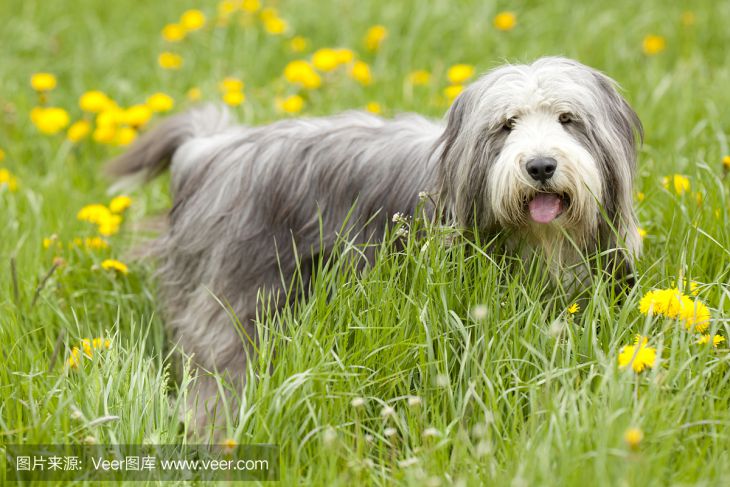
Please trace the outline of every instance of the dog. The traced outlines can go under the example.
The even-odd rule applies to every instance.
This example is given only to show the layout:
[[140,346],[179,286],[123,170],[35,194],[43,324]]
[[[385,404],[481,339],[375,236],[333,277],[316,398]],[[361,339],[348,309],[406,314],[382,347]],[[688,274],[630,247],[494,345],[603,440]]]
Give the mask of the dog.
[[[629,280],[641,246],[632,199],[638,145],[643,141],[643,129],[638,116],[617,90],[614,80],[574,60],[549,56],[524,65],[504,65],[490,71],[465,88],[448,110],[445,125],[411,113],[389,120],[355,111],[329,117],[289,119],[258,127],[233,125],[226,110],[210,105],[169,118],[139,138],[128,151],[109,164],[108,172],[127,186],[148,180],[170,168],[173,199],[168,230],[150,245],[148,253],[156,258],[164,316],[174,342],[193,358],[200,371],[190,407],[197,425],[206,425],[217,404],[219,389],[214,376],[202,371],[223,373],[236,384],[243,385],[249,351],[228,311],[233,311],[247,336],[255,338],[254,320],[264,291],[275,307],[286,306],[287,283],[296,275],[307,281],[317,259],[326,258],[344,231],[355,245],[382,240],[392,214],[413,215],[423,192],[435,195],[430,212],[443,220],[487,236],[506,234],[507,249],[527,259],[536,252],[545,256],[556,279],[571,287],[597,271],[587,268],[586,256],[608,252],[614,271]],[[582,270],[560,273],[569,266]]]

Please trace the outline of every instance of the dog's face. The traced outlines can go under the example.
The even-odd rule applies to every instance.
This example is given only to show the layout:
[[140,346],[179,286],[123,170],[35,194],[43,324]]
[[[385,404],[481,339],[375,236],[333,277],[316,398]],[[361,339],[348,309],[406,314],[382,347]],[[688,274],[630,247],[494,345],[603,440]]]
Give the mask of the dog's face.
[[622,238],[634,239],[628,226],[634,225],[631,190],[636,154],[636,134],[641,132],[640,123],[635,113],[617,92],[612,81],[602,74],[575,61],[559,58],[543,58],[530,65],[505,66],[488,73],[465,90],[451,108],[447,127],[442,139],[443,149],[441,173],[445,190],[457,217],[465,225],[476,224],[481,227],[510,227],[534,234],[544,234],[550,230],[566,231],[578,238],[584,239],[598,234],[605,214],[611,224],[624,227]]

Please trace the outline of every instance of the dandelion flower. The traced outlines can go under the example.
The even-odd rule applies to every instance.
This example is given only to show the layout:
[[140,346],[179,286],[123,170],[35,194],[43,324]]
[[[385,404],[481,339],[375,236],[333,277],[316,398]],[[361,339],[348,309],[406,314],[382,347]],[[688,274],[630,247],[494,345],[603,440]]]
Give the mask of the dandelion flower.
[[235,107],[241,105],[245,100],[245,93],[238,91],[231,91],[224,93],[222,98],[225,103],[230,106]]
[[235,77],[225,77],[221,82],[219,86],[222,92],[238,92],[243,90],[245,85],[243,81]]
[[113,125],[108,125],[106,126],[97,126],[92,134],[92,138],[95,142],[100,143],[108,144],[114,142],[116,135],[116,127]]
[[40,73],[36,73],[31,76],[31,80],[30,82],[33,89],[39,92],[45,92],[53,90],[57,84],[57,80],[54,75],[49,73],[42,72]]
[[128,267],[123,263],[117,260],[111,259],[106,259],[101,263],[101,267],[106,270],[113,270],[122,274],[128,274]]
[[643,202],[645,199],[645,193],[644,193],[640,191],[636,193],[636,198],[638,202]]
[[350,76],[361,84],[364,85],[370,85],[373,80],[370,68],[368,64],[362,61],[358,61],[353,64],[350,70]]
[[231,438],[226,438],[223,442],[223,446],[226,450],[230,452],[234,450],[235,450],[238,445],[238,443],[235,439]]
[[17,180],[10,172],[10,171],[4,168],[0,168],[0,189],[7,188],[8,191],[13,192],[17,190],[18,185]]
[[576,302],[567,308],[567,312],[572,315],[572,314],[576,314],[579,310],[580,312],[580,305]]
[[635,344],[622,347],[618,357],[619,367],[623,368],[630,365],[636,373],[640,373],[647,368],[653,368],[656,362],[656,349],[648,346],[648,338],[640,335],[636,335]]
[[721,343],[725,341],[725,338],[719,335],[703,334],[696,342],[697,344],[704,345],[711,343],[715,349]]
[[87,137],[91,131],[91,123],[86,120],[80,120],[75,122],[71,125],[67,131],[67,139],[72,142],[78,142],[83,139]]
[[284,72],[284,76],[287,81],[294,84],[298,84],[308,89],[317,89],[321,84],[321,79],[312,66],[307,61],[301,60],[296,60],[288,63],[285,68]]
[[681,302],[682,303],[677,316],[684,323],[686,328],[691,331],[696,331],[702,333],[706,331],[709,326],[711,315],[708,307],[699,300],[692,301],[692,299],[684,295]]
[[364,38],[364,44],[367,50],[371,51],[375,51],[379,49],[383,41],[387,38],[388,32],[385,26],[381,25],[374,25],[368,29]]
[[639,235],[642,240],[648,235],[648,232],[643,228],[639,227],[637,230]]
[[355,54],[351,49],[343,48],[339,48],[334,50],[334,51],[338,64],[348,64],[352,62],[355,58]]
[[159,92],[154,94],[147,98],[146,103],[149,108],[154,112],[166,112],[171,110],[174,106],[174,102],[173,98],[168,95],[164,93]]
[[728,156],[724,156],[722,160],[723,167],[725,171],[730,171],[730,155],[726,155]]
[[689,191],[691,186],[689,178],[685,176],[679,174],[675,174],[662,179],[663,186],[667,189],[672,188],[676,194],[680,196]]
[[77,347],[73,347],[67,361],[68,366],[75,369],[78,368],[80,361],[80,357],[81,353],[79,348]]
[[516,26],[517,22],[517,18],[515,12],[504,11],[499,13],[494,17],[493,22],[495,28],[501,31],[510,31]]
[[31,120],[41,133],[49,135],[55,134],[67,127],[70,121],[70,118],[66,110],[56,107],[34,107],[31,112]]
[[417,70],[410,73],[408,77],[410,84],[417,86],[427,85],[430,81],[431,75],[428,71],[424,70]]
[[161,33],[164,40],[168,42],[180,42],[185,38],[186,32],[185,28],[179,24],[167,24],[163,29]]
[[260,0],[243,0],[241,7],[244,11],[250,13],[254,13],[261,9],[261,4]]
[[162,52],[158,57],[158,65],[164,69],[176,70],[181,68],[183,64],[183,60],[181,56],[177,54],[170,52]]
[[110,214],[110,215],[102,220],[98,225],[98,230],[101,235],[106,236],[111,236],[116,234],[119,230],[122,220],[119,215]]
[[109,108],[114,102],[102,91],[94,90],[83,93],[79,100],[79,106],[84,112],[93,113],[99,113]]
[[278,35],[282,34],[286,32],[288,28],[288,23],[283,19],[279,17],[268,17],[263,20],[264,29],[270,34],[273,35]]
[[644,435],[641,429],[634,427],[625,430],[623,437],[624,441],[631,450],[636,450],[643,439]]
[[312,56],[312,63],[316,69],[326,72],[336,69],[339,64],[338,56],[335,50],[330,48],[322,48],[314,52]]
[[381,114],[382,112],[382,106],[377,102],[369,102],[366,106],[366,110],[371,113],[376,114]]
[[290,40],[289,45],[291,50],[296,53],[300,53],[306,50],[309,44],[307,39],[301,36],[295,36]]
[[188,31],[195,31],[200,29],[204,26],[206,22],[206,18],[202,11],[195,9],[185,10],[180,19],[180,24]]
[[111,200],[109,204],[109,209],[112,213],[117,214],[123,213],[127,209],[131,206],[132,200],[129,196],[125,195],[118,195]]
[[443,91],[444,95],[450,103],[454,101],[459,94],[463,91],[463,85],[452,85],[447,87]]
[[447,77],[450,83],[454,85],[462,84],[469,79],[474,76],[475,72],[474,66],[466,64],[457,64],[450,67],[447,72]]
[[304,106],[304,100],[301,96],[297,95],[291,95],[280,101],[278,105],[281,110],[287,113],[294,114],[301,112]]
[[120,127],[116,132],[114,141],[116,145],[121,146],[126,146],[132,143],[137,137],[137,132],[134,128],[125,126],[126,127]]
[[652,56],[657,54],[663,51],[666,47],[666,41],[663,36],[650,34],[650,35],[645,36],[642,42],[642,48],[644,53],[648,56]]

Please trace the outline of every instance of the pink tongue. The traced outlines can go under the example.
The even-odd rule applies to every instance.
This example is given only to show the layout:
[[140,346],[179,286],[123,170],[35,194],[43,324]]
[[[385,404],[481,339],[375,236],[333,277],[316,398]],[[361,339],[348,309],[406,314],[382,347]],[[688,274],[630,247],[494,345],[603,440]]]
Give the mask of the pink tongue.
[[530,215],[533,221],[540,223],[548,223],[557,218],[562,209],[562,201],[556,194],[542,193],[538,193],[528,204]]

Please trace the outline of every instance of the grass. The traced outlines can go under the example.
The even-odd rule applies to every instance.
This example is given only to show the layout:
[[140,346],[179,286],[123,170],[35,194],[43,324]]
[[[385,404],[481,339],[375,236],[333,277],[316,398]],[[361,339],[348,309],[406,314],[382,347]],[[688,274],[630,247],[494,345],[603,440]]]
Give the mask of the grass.
[[[577,315],[566,314],[569,300],[543,300],[545,281],[537,264],[524,268],[461,239],[448,246],[437,230],[411,231],[402,250],[386,249],[367,272],[358,276],[347,269],[348,249],[319,274],[311,299],[258,323],[262,341],[241,412],[232,411],[227,435],[241,443],[278,443],[281,447],[281,484],[534,485],[721,485],[730,473],[730,370],[726,343],[715,350],[695,344],[696,337],[675,321],[644,317],[637,308],[644,292],[692,279],[699,283],[699,298],[712,309],[711,331],[727,337],[730,306],[730,184],[720,161],[729,153],[730,64],[727,53],[730,3],[701,0],[692,3],[693,23],[683,22],[683,8],[670,2],[618,0],[606,8],[592,2],[496,2],[305,0],[276,2],[291,31],[309,38],[311,49],[334,46],[350,47],[371,65],[375,82],[364,88],[341,73],[328,76],[320,89],[308,94],[304,114],[317,116],[380,102],[386,116],[409,110],[440,118],[449,104],[442,96],[448,66],[463,61],[483,71],[504,61],[527,61],[542,55],[564,54],[601,69],[619,81],[647,131],[636,183],[645,198],[636,205],[646,235],[638,285],[624,300],[612,296],[605,281],[594,284]],[[156,65],[157,54],[166,48],[159,31],[195,2],[133,2],[9,0],[1,2],[3,61],[0,65],[0,146],[7,156],[0,164],[20,181],[17,191],[0,190],[0,344],[0,443],[178,443],[186,440],[176,412],[188,386],[186,375],[173,379],[173,363],[157,307],[151,266],[126,260],[125,253],[141,236],[136,223],[170,204],[164,179],[135,193],[121,232],[109,238],[110,249],[92,250],[67,245],[76,237],[94,236],[94,226],[74,218],[82,205],[109,200],[99,166],[122,149],[88,141],[76,144],[37,132],[28,115],[38,99],[28,83],[33,72],[50,71],[59,79],[48,101],[79,118],[78,96],[88,89],[102,89],[125,107],[161,90],[175,97],[177,110],[185,108],[187,89],[199,85],[204,99],[219,100],[219,80],[233,74],[245,80],[247,101],[235,111],[245,123],[264,123],[286,116],[276,110],[274,98],[294,92],[280,76],[287,62],[297,58],[283,38],[266,34],[258,22],[201,30],[176,47],[186,62],[180,71],[164,71]],[[618,351],[638,333],[648,335],[659,356],[656,367],[639,375],[618,367]],[[113,345],[73,371],[65,365],[71,351],[85,337],[109,337]],[[364,52],[361,37],[377,22],[388,27],[388,36],[377,53]],[[515,9],[518,25],[510,33],[494,30],[491,18],[505,8]],[[692,190],[681,195],[662,186],[662,178],[675,173],[688,176]],[[642,39],[650,33],[665,36],[667,48],[653,57],[642,53]],[[127,276],[98,270],[98,264],[113,256],[131,265]],[[411,88],[405,80],[417,68],[433,72],[429,85]],[[644,439],[633,449],[622,438],[629,427],[641,428]],[[54,234],[63,245],[44,249],[42,240]],[[66,261],[43,282],[57,256]],[[217,5],[197,2],[211,19]],[[380,415],[385,405],[394,408],[394,415]]]

